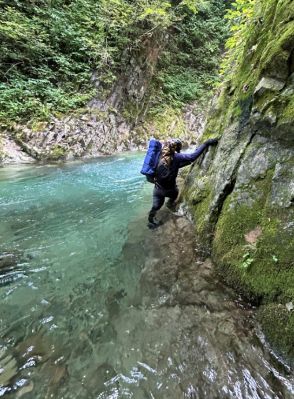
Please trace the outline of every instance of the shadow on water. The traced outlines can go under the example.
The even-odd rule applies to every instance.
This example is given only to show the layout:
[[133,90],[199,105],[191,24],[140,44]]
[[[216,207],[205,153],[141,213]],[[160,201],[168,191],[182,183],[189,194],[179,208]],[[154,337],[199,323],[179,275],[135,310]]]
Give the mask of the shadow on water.
[[[183,398],[292,398],[294,394],[294,379],[292,371],[268,349],[261,333],[254,328],[254,310],[244,304],[233,292],[218,281],[211,260],[200,258],[190,222],[164,210],[161,214],[165,224],[155,231],[149,231],[146,226],[146,215],[152,189],[136,177],[142,157],[131,156],[114,163],[115,159],[79,165],[47,175],[42,172],[42,183],[37,179],[21,179],[32,201],[20,209],[18,205],[7,207],[11,197],[7,188],[4,207],[1,212],[5,225],[0,231],[5,240],[2,274],[18,269],[25,271],[21,278],[1,287],[0,322],[0,396],[20,398],[95,398],[174,399]],[[52,191],[49,202],[41,193],[49,186]],[[13,197],[17,193],[23,201],[29,199],[14,186]],[[36,184],[32,194],[28,189]],[[29,228],[27,221],[35,219]],[[110,181],[115,187],[107,187]]]

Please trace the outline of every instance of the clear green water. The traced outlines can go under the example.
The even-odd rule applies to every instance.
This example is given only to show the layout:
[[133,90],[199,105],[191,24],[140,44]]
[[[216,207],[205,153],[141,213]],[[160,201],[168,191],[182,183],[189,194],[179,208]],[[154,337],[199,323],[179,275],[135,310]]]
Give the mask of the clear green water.
[[[43,343],[47,348],[38,349],[52,354],[52,345],[57,346],[56,352],[65,350],[71,351],[70,345],[86,340],[92,324],[103,329],[110,309],[114,312],[116,304],[126,291],[130,291],[138,278],[138,271],[132,264],[132,269],[126,270],[118,260],[128,236],[128,224],[137,216],[138,212],[145,212],[149,202],[146,195],[151,188],[144,183],[144,178],[138,173],[142,162],[142,156],[125,155],[121,157],[100,159],[96,161],[58,166],[7,167],[0,170],[0,231],[1,253],[14,254],[17,258],[17,267],[0,275],[1,322],[0,326],[2,335],[8,331],[8,338],[1,343],[16,347],[19,342],[37,334],[42,337]],[[93,362],[92,355],[87,358],[86,353],[84,360],[76,359],[78,364],[70,367],[74,370],[86,367]],[[103,339],[112,340],[112,336],[107,336]]]
[[58,398],[101,399],[130,398],[138,399],[203,398],[291,398],[294,394],[293,373],[276,358],[252,330],[248,321],[250,311],[235,304],[232,293],[208,275],[208,268],[193,260],[194,248],[193,240],[181,218],[173,220],[170,214],[162,214],[167,219],[161,231],[151,232],[146,228],[146,215],[150,205],[152,188],[139,173],[143,154],[128,154],[118,157],[112,157],[60,166],[7,167],[0,170],[0,255],[8,256],[8,263],[0,268],[0,397],[34,399]]
[[[62,168],[54,166],[50,167],[28,168],[21,170],[9,170],[0,171],[1,185],[0,214],[1,220],[0,237],[4,250],[21,252],[32,259],[28,268],[24,263],[22,271],[32,279],[32,273],[36,273],[41,280],[47,272],[46,281],[51,281],[55,294],[69,292],[78,284],[89,281],[97,274],[97,269],[101,273],[108,273],[110,264],[117,258],[126,239],[128,224],[138,208],[137,203],[142,203],[142,194],[143,180],[138,173],[140,162],[135,156],[116,159],[107,159],[81,165],[70,165]],[[38,294],[33,286],[26,286],[24,295],[27,299]]]

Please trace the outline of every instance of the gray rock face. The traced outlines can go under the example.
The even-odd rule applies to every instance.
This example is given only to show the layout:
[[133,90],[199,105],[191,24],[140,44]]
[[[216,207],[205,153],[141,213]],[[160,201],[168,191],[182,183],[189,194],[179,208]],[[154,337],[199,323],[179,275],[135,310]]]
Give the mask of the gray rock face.
[[34,159],[30,156],[18,145],[10,138],[5,135],[1,136],[3,137],[0,136],[0,146],[1,144],[0,153],[0,164],[25,163],[30,163],[34,162]]
[[[148,91],[161,52],[168,37],[158,37],[159,33],[143,38],[140,49],[136,49],[133,54],[125,54],[126,59],[124,61],[126,67],[122,75],[118,77],[112,88],[103,89],[97,73],[93,73],[92,82],[97,94],[87,105],[85,109],[60,118],[52,117],[48,123],[35,123],[34,127],[22,126],[16,127],[14,132],[7,132],[7,136],[14,137],[18,147],[17,155],[7,156],[7,161],[15,159],[15,162],[26,162],[33,159],[40,160],[70,160],[81,157],[92,157],[111,154],[127,150],[144,149],[150,137],[156,133],[148,123],[143,126],[144,118],[148,109],[149,101]],[[205,119],[203,110],[196,104],[191,104],[184,109],[182,121],[184,133],[180,136],[186,144],[194,144],[198,136],[203,132]],[[6,145],[6,153],[13,153],[10,147]]]
[[135,146],[130,135],[130,127],[122,117],[115,113],[89,109],[83,115],[68,117],[62,120],[53,119],[50,124],[40,131],[34,132],[27,128],[23,129],[21,133],[18,137],[18,141],[25,150],[35,158],[40,159],[70,159],[85,156],[91,157],[131,149]]
[[[118,77],[113,87],[103,90],[97,74],[93,73],[92,84],[98,92],[81,114],[74,114],[60,118],[52,118],[49,123],[36,125],[32,128],[22,126],[16,127],[16,132],[9,134],[15,138],[17,143],[29,156],[38,160],[46,160],[71,159],[79,157],[91,157],[106,154],[111,154],[118,151],[137,149],[145,145],[148,137],[138,137],[134,128],[138,123],[147,105],[147,92],[161,51],[164,45],[165,39],[157,36],[161,34],[153,34],[142,40],[141,47],[133,52],[126,52],[124,62],[126,66],[124,73]],[[129,107],[131,110],[127,118],[122,115]]]
[[[260,51],[248,51],[236,74],[222,90],[219,103],[214,103],[205,133],[209,138],[216,131],[222,136],[216,149],[210,149],[203,160],[195,164],[186,179],[185,197],[193,214],[197,232],[204,248],[207,252],[211,252],[220,272],[227,282],[244,294],[247,298],[265,306],[261,314],[262,323],[269,338],[285,355],[293,359],[293,313],[286,312],[285,304],[293,301],[294,271],[293,265],[294,253],[294,123],[293,102],[294,98],[293,77],[293,30],[289,29],[289,16],[294,14],[289,1],[272,2],[273,7],[268,7],[268,1],[260,1],[260,8],[266,15],[267,27],[264,23],[258,28],[260,32],[253,37]],[[245,50],[252,50],[252,37]]]
[[206,115],[204,110],[203,109],[199,107],[197,103],[195,103],[186,106],[183,112],[183,119],[184,119],[187,131],[189,132],[191,137],[189,141],[193,144],[200,138],[204,131],[206,119]]
[[284,87],[285,86],[285,82],[280,80],[266,77],[263,77],[255,89],[254,94],[256,96],[260,96],[264,94],[267,90],[270,91],[277,92],[281,91]]
[[294,90],[292,76],[291,74],[284,81],[276,79],[266,78],[262,78],[255,89],[253,95],[253,100],[252,111],[250,117],[250,124],[252,130],[265,137],[270,137],[271,140],[283,141],[287,145],[294,145],[294,131],[293,120],[291,114],[292,104],[291,102],[294,95]]
[[[68,116],[62,119],[52,118],[48,125],[41,124],[34,130],[27,127],[20,126],[14,135],[18,144],[9,139],[10,146],[6,145],[6,153],[11,155],[7,158],[7,162],[12,159],[16,162],[31,162],[35,159],[40,160],[57,160],[59,159],[70,160],[81,157],[93,157],[103,155],[109,155],[118,152],[133,150],[142,150],[146,148],[146,144],[152,135],[152,130],[136,128],[141,124],[137,125],[126,120],[118,109],[115,109],[107,103],[93,102],[92,107],[86,108],[82,114]],[[205,117],[203,111],[193,104],[183,111],[183,120],[186,126],[181,137],[186,144],[195,144],[197,138],[203,133]],[[18,150],[11,151],[12,145]]]

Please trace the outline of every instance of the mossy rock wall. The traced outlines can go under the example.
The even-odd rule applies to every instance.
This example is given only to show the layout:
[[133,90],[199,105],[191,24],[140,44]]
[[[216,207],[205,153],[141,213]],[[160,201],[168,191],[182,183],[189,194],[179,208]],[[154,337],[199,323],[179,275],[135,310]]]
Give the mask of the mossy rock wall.
[[235,287],[249,299],[260,305],[259,317],[267,337],[276,348],[290,358],[294,359],[294,312],[289,304],[294,303],[294,85],[294,3],[290,0],[257,0],[254,20],[250,27],[251,33],[245,47],[243,58],[234,75],[222,88],[211,109],[203,139],[214,136],[221,136],[218,146],[210,149],[208,153],[194,165],[186,179],[184,194],[195,220],[196,231],[204,247],[211,253],[220,273],[228,283]]

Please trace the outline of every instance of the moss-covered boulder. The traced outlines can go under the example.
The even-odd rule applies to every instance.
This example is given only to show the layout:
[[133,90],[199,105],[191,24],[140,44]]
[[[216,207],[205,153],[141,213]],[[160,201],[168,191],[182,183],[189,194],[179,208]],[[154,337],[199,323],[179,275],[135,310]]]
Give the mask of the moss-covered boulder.
[[260,305],[260,320],[267,336],[277,349],[293,359],[294,328],[294,311],[287,308],[285,304],[294,302],[294,110],[294,3],[290,0],[261,0],[256,2],[255,14],[250,26],[242,60],[234,75],[222,88],[212,107],[203,140],[214,135],[222,137],[216,149],[211,149],[192,169],[186,180],[185,197],[195,218],[196,230],[205,248],[210,251],[221,275],[229,283],[251,300]]

